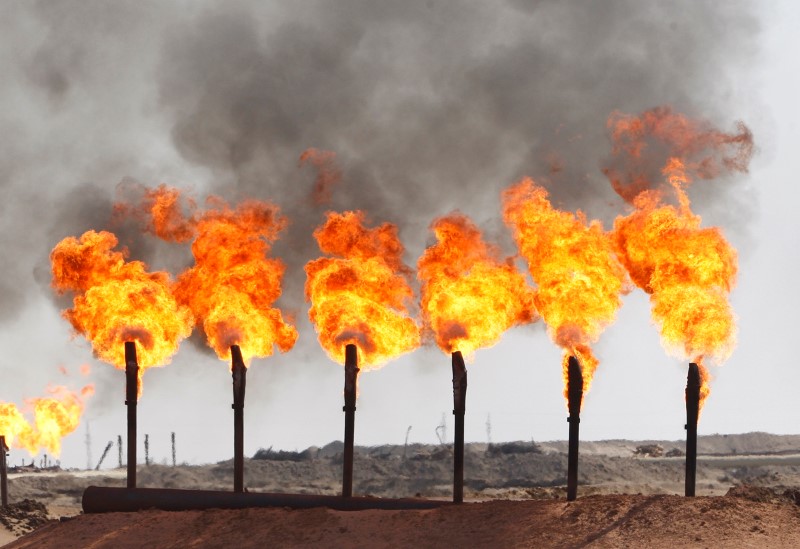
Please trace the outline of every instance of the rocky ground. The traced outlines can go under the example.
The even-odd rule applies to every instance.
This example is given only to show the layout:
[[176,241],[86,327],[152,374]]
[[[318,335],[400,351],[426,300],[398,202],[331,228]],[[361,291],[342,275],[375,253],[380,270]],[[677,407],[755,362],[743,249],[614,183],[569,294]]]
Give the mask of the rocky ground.
[[[698,444],[697,499],[682,498],[684,479],[683,443],[664,441],[606,441],[581,443],[579,501],[565,502],[566,442],[539,443],[467,444],[465,456],[465,499],[471,504],[426,511],[357,511],[254,509],[242,511],[147,512],[79,516],[81,495],[86,485],[125,486],[125,470],[12,473],[8,483],[12,508],[1,513],[0,543],[32,530],[10,547],[120,547],[150,544],[161,547],[189,547],[187,535],[200,547],[229,545],[258,546],[269,538],[280,546],[404,547],[413,544],[432,547],[457,545],[505,547],[623,546],[800,547],[800,508],[797,504],[800,484],[800,437],[751,433],[701,437]],[[354,467],[354,494],[384,497],[421,496],[448,500],[452,493],[452,451],[450,447],[411,445],[357,448]],[[249,491],[325,494],[336,495],[341,489],[341,442],[300,452],[262,451],[245,463],[245,484]],[[200,466],[140,466],[137,474],[139,487],[230,490],[232,486],[232,462]]]

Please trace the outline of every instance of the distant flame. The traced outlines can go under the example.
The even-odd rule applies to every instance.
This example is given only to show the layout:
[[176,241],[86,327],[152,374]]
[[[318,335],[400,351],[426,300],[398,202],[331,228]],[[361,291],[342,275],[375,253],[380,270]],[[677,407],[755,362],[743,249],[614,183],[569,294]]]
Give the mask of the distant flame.
[[504,220],[512,229],[522,256],[526,258],[530,272],[538,287],[535,300],[536,308],[547,324],[550,337],[564,349],[565,364],[571,354],[579,358],[584,382],[584,392],[588,391],[598,362],[592,353],[590,344],[596,341],[605,327],[612,323],[621,304],[621,294],[627,290],[625,271],[615,258],[611,244],[599,221],[588,222],[581,211],[576,215],[554,209],[547,198],[547,191],[536,185],[532,179],[525,178],[503,193]]
[[0,402],[0,435],[4,436],[9,447],[17,447],[26,448],[33,455],[37,454],[38,448],[31,424],[24,417],[15,404],[11,403]]
[[434,221],[431,227],[437,237],[437,243],[428,248],[418,262],[418,278],[422,281],[421,298],[422,310],[426,328],[431,330],[440,349],[447,353],[459,350],[467,357],[478,349],[494,345],[506,330],[515,325],[531,322],[535,318],[534,293],[528,286],[523,275],[518,271],[510,260],[502,261],[499,257],[499,250],[485,243],[478,228],[464,215],[455,213]]
[[0,402],[0,435],[6,436],[6,443],[11,447],[24,448],[33,456],[42,448],[57,457],[60,453],[62,439],[77,428],[84,408],[83,399],[94,393],[94,385],[87,385],[77,394],[62,386],[48,387],[49,397],[28,399],[26,403],[33,411],[33,425],[28,421],[14,404]]
[[120,369],[125,369],[124,346],[125,341],[136,341],[141,377],[145,369],[169,363],[181,340],[189,336],[193,320],[190,311],[176,302],[168,274],[163,272],[149,273],[145,264],[139,261],[126,261],[127,250],[113,251],[119,242],[113,233],[88,231],[78,239],[71,237],[64,238],[51,252],[51,260],[53,277],[52,285],[60,294],[71,290],[75,295],[72,308],[62,312],[77,332],[87,337],[98,357]]
[[221,198],[210,198],[209,203],[215,207],[198,216],[195,225],[195,239],[191,247],[196,265],[179,276],[176,291],[179,302],[188,305],[203,328],[209,344],[222,360],[230,361],[230,345],[239,345],[246,365],[255,357],[265,357],[273,354],[275,345],[284,353],[292,348],[298,336],[295,327],[285,321],[280,310],[271,306],[281,294],[281,281],[286,267],[279,259],[267,257],[272,243],[287,223],[275,205],[250,199],[232,210]]
[[306,297],[311,303],[309,318],[315,324],[321,346],[334,361],[343,364],[346,345],[350,343],[357,345],[360,369],[375,369],[387,361],[418,347],[420,343],[419,327],[409,315],[407,305],[413,298],[413,292],[407,279],[408,268],[402,264],[403,247],[398,238],[396,226],[386,223],[370,230],[364,226],[364,212],[351,212],[340,213],[328,212],[326,222],[313,233],[322,252],[336,257],[324,257],[308,262],[305,267],[307,278],[305,290]]

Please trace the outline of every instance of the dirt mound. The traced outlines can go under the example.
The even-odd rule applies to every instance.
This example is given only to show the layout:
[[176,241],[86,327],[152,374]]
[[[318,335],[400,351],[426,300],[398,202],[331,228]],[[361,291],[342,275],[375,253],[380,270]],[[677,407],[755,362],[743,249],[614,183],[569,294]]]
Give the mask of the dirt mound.
[[341,512],[322,508],[305,510],[270,509],[220,510],[180,512],[147,511],[139,513],[114,513],[78,516],[70,521],[51,523],[9,545],[9,549],[33,548],[42,549],[153,547],[369,547],[373,548],[426,547],[648,547],[652,549],[682,547],[800,547],[800,508],[786,499],[755,501],[750,497],[732,496],[686,498],[678,496],[605,495],[584,497],[572,502],[558,500],[496,501],[455,505],[426,511],[376,511]]

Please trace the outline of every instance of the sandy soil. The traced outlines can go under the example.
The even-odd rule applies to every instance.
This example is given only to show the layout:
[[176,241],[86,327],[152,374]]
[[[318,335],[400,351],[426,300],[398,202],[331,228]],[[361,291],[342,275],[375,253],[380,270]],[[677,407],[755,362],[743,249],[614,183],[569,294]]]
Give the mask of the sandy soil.
[[800,507],[787,499],[756,493],[754,497],[701,497],[618,495],[588,496],[569,503],[562,500],[498,501],[472,503],[425,511],[375,511],[339,512],[326,509],[297,510],[277,509],[216,510],[185,512],[152,511],[79,516],[65,522],[53,522],[9,545],[6,549],[36,548],[41,549],[156,547],[340,547],[344,548],[453,547],[538,547],[647,547],[655,549],[681,547],[738,548],[755,547],[800,548]]
[[[80,499],[86,486],[125,486],[125,470],[11,473],[9,483],[13,512],[0,511],[0,546],[25,533],[8,547],[214,547],[218,546],[343,547],[491,547],[800,547],[800,437],[753,433],[742,435],[716,435],[698,440],[697,498],[683,498],[684,462],[682,455],[651,457],[636,452],[643,445],[659,445],[666,452],[683,450],[681,441],[609,441],[581,443],[579,500],[565,502],[566,442],[482,444],[467,444],[465,459],[465,505],[426,511],[377,511],[339,512],[325,509],[303,510],[274,509],[224,510],[171,513],[155,511],[81,516]],[[452,492],[452,449],[445,446],[410,445],[357,448],[354,469],[354,495],[450,499]],[[245,460],[245,486],[251,491],[335,495],[341,488],[341,442],[299,452],[262,452],[259,459]],[[203,466],[139,466],[137,475],[139,487],[231,490],[233,464],[229,461]],[[5,522],[13,527],[13,534],[1,525]]]

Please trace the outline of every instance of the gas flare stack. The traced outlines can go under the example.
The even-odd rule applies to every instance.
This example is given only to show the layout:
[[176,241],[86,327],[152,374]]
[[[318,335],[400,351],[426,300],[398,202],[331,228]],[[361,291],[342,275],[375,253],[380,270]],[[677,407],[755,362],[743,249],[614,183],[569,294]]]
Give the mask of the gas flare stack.
[[568,384],[567,391],[569,415],[568,420],[569,426],[567,489],[567,501],[574,501],[577,496],[578,474],[579,440],[580,413],[583,394],[583,378],[579,363],[575,356],[570,356],[568,362]]
[[127,444],[128,448],[127,457],[127,488],[136,488],[137,440],[137,407],[139,383],[139,369],[135,342],[129,341],[125,343],[126,404],[127,408]]
[[343,478],[342,497],[352,497],[354,444],[354,424],[356,407],[358,364],[357,347],[353,344],[347,344],[345,348],[345,373],[344,396],[345,427],[343,465]]
[[463,503],[464,456],[464,429],[465,403],[467,387],[467,373],[461,351],[454,351],[452,355],[453,388],[455,425],[454,448],[454,476],[453,503]]
[[233,390],[233,402],[232,407],[234,411],[234,492],[244,492],[243,482],[244,454],[244,408],[246,377],[246,368],[244,364],[240,348],[238,345],[231,345]]
[[10,449],[6,445],[5,436],[0,435],[0,506],[4,507],[8,507],[8,496],[7,473],[7,456],[6,452]]
[[685,393],[686,408],[687,416],[685,428],[687,432],[686,449],[685,497],[695,497],[696,470],[697,448],[697,428],[699,416],[701,383],[700,379],[699,366],[695,363],[690,363],[688,371]]

